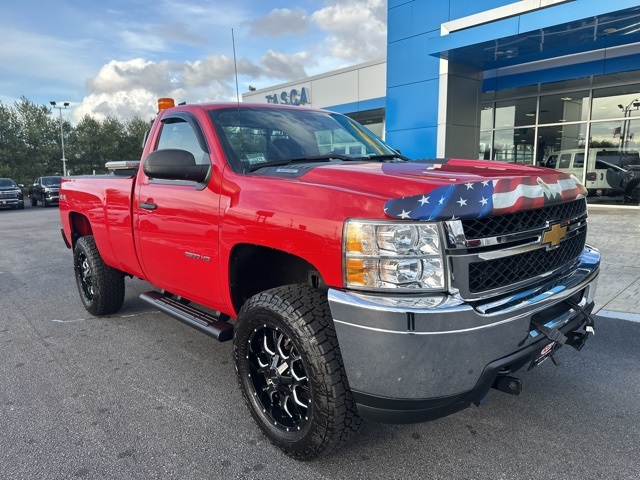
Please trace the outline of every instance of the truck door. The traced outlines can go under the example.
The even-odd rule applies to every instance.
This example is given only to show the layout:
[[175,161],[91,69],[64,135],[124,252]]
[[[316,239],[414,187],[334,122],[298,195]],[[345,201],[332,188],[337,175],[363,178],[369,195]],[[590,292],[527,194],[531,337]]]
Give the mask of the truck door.
[[[134,200],[134,219],[137,235],[137,246],[141,263],[148,280],[155,285],[172,293],[214,308],[221,298],[218,268],[219,187],[210,174],[207,182],[149,179],[141,170]],[[211,163],[210,150],[199,123],[191,113],[177,112],[162,119],[161,130],[154,150],[167,149],[187,150],[193,154],[197,163]]]

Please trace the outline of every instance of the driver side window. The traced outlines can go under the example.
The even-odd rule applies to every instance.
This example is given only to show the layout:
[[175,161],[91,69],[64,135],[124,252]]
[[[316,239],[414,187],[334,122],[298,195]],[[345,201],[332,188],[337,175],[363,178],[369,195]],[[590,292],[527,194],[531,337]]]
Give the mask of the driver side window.
[[192,127],[187,121],[177,118],[173,118],[163,123],[156,149],[176,149],[185,150],[193,154],[197,164],[202,164],[209,163],[208,155],[200,147],[197,136]]

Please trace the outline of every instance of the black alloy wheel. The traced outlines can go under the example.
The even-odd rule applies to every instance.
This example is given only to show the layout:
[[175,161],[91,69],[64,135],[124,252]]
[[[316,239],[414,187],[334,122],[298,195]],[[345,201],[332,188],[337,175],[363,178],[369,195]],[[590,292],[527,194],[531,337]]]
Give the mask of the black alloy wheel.
[[309,385],[303,361],[290,339],[277,327],[265,324],[261,327],[254,329],[249,338],[248,353],[245,358],[255,393],[264,413],[273,423],[276,428],[288,432],[293,429],[300,430],[308,420],[307,414],[311,404],[311,399],[309,393]]
[[96,246],[94,236],[84,236],[77,240],[74,249],[74,270],[79,293],[84,306],[90,313],[97,316],[115,313],[123,306],[125,288],[124,283],[124,273],[105,264]]
[[310,460],[327,454],[350,440],[361,423],[346,376],[325,293],[307,285],[287,285],[262,292],[250,298],[240,310],[234,336],[234,359],[241,391],[253,417],[270,441],[288,455],[299,460]]

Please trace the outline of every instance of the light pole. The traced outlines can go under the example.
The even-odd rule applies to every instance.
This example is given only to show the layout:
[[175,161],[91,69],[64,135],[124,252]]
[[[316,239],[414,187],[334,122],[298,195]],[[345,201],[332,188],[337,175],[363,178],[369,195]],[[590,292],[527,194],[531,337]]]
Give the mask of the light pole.
[[630,125],[632,109],[632,105],[636,110],[640,109],[640,101],[637,99],[633,99],[625,108],[621,103],[617,106],[623,111],[624,117],[622,128],[621,137],[622,141],[621,142],[623,151],[625,150],[629,140],[630,136]]
[[60,115],[60,126],[61,142],[62,152],[63,172],[63,176],[67,176],[66,161],[64,146],[63,124],[62,115],[62,109],[66,109],[67,106],[69,106],[69,102],[64,102],[62,106],[57,106],[57,104],[54,100],[50,102],[53,108],[59,109]]

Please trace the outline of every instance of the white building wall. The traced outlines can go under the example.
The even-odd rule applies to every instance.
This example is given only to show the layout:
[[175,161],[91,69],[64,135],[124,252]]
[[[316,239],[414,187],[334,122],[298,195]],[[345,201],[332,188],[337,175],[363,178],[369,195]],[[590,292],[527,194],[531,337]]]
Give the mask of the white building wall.
[[309,107],[322,108],[359,102],[379,98],[386,97],[386,59],[373,61],[298,80],[251,92],[243,93],[242,97],[244,102],[268,103],[267,96],[277,96],[280,104],[283,91],[288,98],[291,90],[295,89],[299,94],[305,87],[309,100]]

